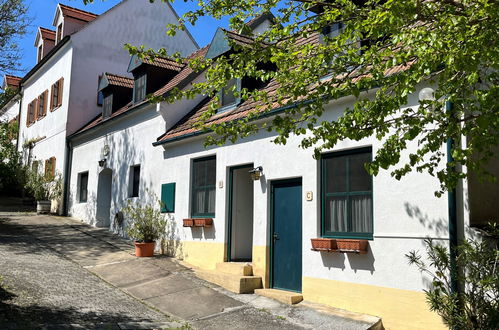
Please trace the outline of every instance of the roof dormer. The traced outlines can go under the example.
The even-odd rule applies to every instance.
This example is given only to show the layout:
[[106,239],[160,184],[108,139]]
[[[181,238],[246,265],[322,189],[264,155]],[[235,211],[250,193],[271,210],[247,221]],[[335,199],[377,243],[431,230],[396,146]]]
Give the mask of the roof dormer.
[[2,86],[2,90],[4,90],[4,91],[8,89],[14,90],[18,90],[20,85],[20,81],[23,79],[20,77],[9,75],[5,75],[4,78]]
[[182,64],[172,59],[157,57],[153,59],[147,58],[140,59],[138,55],[133,55],[129,63],[128,72],[132,73],[134,77],[134,83],[133,102],[136,103],[144,100],[146,95],[151,93],[163,86],[168,82],[186,66],[182,62]]
[[39,26],[34,45],[37,49],[37,62],[40,62],[42,58],[50,52],[55,45],[56,32],[45,28],[40,27]]
[[101,78],[99,84],[98,92],[102,94],[103,98],[102,109],[103,120],[107,118],[113,113],[124,106],[132,100],[132,92],[134,85],[134,80],[131,78],[120,76],[108,73],[104,73]]
[[93,20],[99,16],[96,14],[71,7],[62,4],[58,4],[55,15],[53,21],[53,26],[56,27],[56,44],[60,41],[66,36],[71,34],[81,29],[85,25]]

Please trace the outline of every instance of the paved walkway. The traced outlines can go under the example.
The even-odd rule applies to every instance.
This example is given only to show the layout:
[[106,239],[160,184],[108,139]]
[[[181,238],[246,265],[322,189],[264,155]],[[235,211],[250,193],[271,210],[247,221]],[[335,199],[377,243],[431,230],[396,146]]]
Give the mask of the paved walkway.
[[0,212],[0,274],[3,278],[4,289],[0,289],[0,328],[39,328],[43,326],[48,329],[89,328],[117,329],[193,327],[199,329],[368,329],[371,324],[316,311],[304,306],[287,306],[266,298],[254,295],[237,295],[197,278],[191,270],[181,265],[173,259],[159,256],[154,258],[135,258],[130,242],[113,235],[106,230],[93,228],[69,218]]

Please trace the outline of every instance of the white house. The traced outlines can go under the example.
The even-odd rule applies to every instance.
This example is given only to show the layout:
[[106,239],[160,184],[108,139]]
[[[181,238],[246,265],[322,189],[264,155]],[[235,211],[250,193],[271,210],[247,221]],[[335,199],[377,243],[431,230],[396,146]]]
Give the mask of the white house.
[[[204,79],[202,74],[192,72],[189,67],[166,59],[143,61],[133,57],[128,68],[134,79],[110,73],[103,74],[99,87],[104,96],[103,113],[69,136],[71,151],[69,195],[69,214],[94,225],[106,227],[121,233],[126,224],[120,212],[127,202],[153,202],[156,197],[164,202],[162,209],[169,219],[167,251],[200,269],[199,275],[237,292],[251,292],[257,288],[281,290],[289,292],[294,298],[321,303],[348,310],[380,316],[387,329],[436,329],[444,327],[438,315],[429,311],[423,291],[430,283],[415,267],[409,266],[405,254],[412,250],[424,250],[424,238],[432,238],[444,244],[449,242],[449,203],[447,198],[436,198],[433,193],[440,188],[437,180],[427,174],[411,173],[398,182],[386,170],[371,178],[362,166],[371,159],[382,143],[373,137],[358,141],[343,141],[315,161],[312,150],[298,148],[301,137],[291,136],[285,146],[272,143],[275,132],[263,132],[224,146],[205,148],[202,144],[207,133],[192,126],[208,108],[212,99],[203,96],[170,104],[151,104],[144,100],[145,93],[163,95],[173,88],[188,88],[189,84]],[[494,199],[487,194],[498,190],[494,185],[479,192],[481,186],[471,181],[458,186],[457,211],[458,235],[463,236],[465,230],[481,221],[477,214],[497,211],[492,204],[477,212],[477,200]],[[210,120],[223,123],[243,117],[256,106],[251,99],[242,103],[230,97],[222,98],[221,110]],[[235,38],[244,43],[247,37],[219,29],[211,45],[194,53],[187,59],[199,56],[218,57],[229,49],[225,38]],[[353,103],[353,97],[345,97],[327,105],[321,120],[335,120]],[[329,249],[312,248],[311,239],[326,238],[333,246]],[[408,97],[407,107],[419,107],[418,93]],[[272,81],[258,88],[273,89],[276,83]],[[251,27],[258,31],[268,20]],[[340,247],[345,238],[350,240],[350,246]],[[317,35],[310,35],[310,42],[318,41]],[[406,155],[417,146],[409,145]],[[274,113],[286,110],[277,108]]]
[[42,28],[38,30],[35,42],[38,52],[38,63],[20,80],[22,99],[20,114],[19,150],[23,152],[25,162],[36,162],[38,168],[44,166],[53,172],[60,172],[64,176],[67,166],[66,137],[74,132],[101,112],[102,100],[97,95],[99,76],[104,70],[126,75],[126,65],[129,61],[129,54],[124,48],[124,44],[141,45],[155,49],[164,47],[170,51],[188,54],[197,49],[197,45],[188,31],[179,32],[175,37],[169,37],[164,34],[165,25],[178,22],[178,16],[169,4],[158,1],[152,4],[128,0],[124,0],[100,16],[61,4],[57,5],[53,21],[54,31]]
[[2,86],[2,90],[5,92],[9,90],[16,92],[11,97],[4,105],[0,110],[0,121],[9,122],[17,118],[19,111],[20,102],[19,83],[22,78],[10,75],[5,75],[4,80]]

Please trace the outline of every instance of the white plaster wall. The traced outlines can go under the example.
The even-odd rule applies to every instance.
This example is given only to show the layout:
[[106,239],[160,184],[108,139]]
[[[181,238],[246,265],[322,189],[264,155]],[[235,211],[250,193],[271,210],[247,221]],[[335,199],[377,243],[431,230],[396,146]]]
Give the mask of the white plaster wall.
[[[98,161],[103,158],[102,150],[105,144],[110,146],[110,153],[107,157],[107,167],[113,171],[112,180],[111,220],[117,212],[121,210],[128,200],[144,203],[152,201],[154,197],[150,194],[155,193],[158,200],[160,196],[160,174],[161,170],[157,165],[161,163],[162,151],[152,146],[152,142],[164,131],[164,123],[156,111],[155,105],[148,105],[148,107],[138,110],[134,113],[113,121],[112,125],[108,125],[92,130],[91,134],[86,134],[74,140],[70,181],[69,210],[69,215],[95,225],[98,179],[98,175],[102,169],[98,166]],[[139,198],[128,198],[129,176],[130,166],[141,164]],[[88,192],[88,201],[84,203],[78,203],[77,196],[78,173],[89,171]]]
[[[228,184],[228,169],[233,166],[252,163],[256,166],[263,166],[264,177],[254,185],[254,245],[259,246],[269,245],[270,197],[270,184],[272,180],[303,177],[303,276],[320,278],[413,290],[420,290],[427,287],[428,283],[415,267],[409,267],[405,254],[414,249],[423,251],[423,238],[430,237],[441,239],[445,244],[448,236],[447,223],[447,197],[437,198],[433,194],[439,187],[437,179],[426,174],[413,173],[398,181],[391,177],[389,171],[382,171],[374,179],[373,187],[374,219],[374,237],[367,255],[330,254],[311,251],[310,238],[320,237],[320,217],[319,162],[313,159],[313,150],[305,150],[298,147],[301,137],[291,137],[285,146],[272,144],[272,133],[263,132],[255,136],[224,147],[203,149],[203,137],[189,139],[166,145],[163,161],[158,166],[161,171],[161,179],[154,188],[159,191],[161,182],[176,182],[176,211],[173,215],[181,238],[190,241],[224,242],[226,236]],[[192,159],[216,154],[217,168],[216,212],[213,228],[182,228],[181,219],[190,217],[190,180]],[[374,155],[382,143],[372,137],[361,141],[343,141],[336,146],[335,150],[372,146]],[[340,115],[347,104],[337,103],[326,111],[323,119],[332,120]],[[306,191],[313,191],[313,201],[305,201]],[[417,103],[416,97],[411,97],[409,104],[414,107]],[[409,149],[413,149],[415,145],[409,145]],[[223,188],[218,185],[222,180]]]
[[170,52],[179,52],[183,55],[188,55],[198,48],[187,32],[180,32],[174,37],[168,37],[165,33],[167,23],[177,23],[177,17],[171,6],[160,1],[153,2],[125,0],[102,15],[97,19],[89,23],[77,33],[72,36],[75,50],[74,54],[72,88],[79,91],[71,96],[70,115],[71,120],[67,124],[68,135],[72,133],[101,112],[101,108],[97,106],[96,99],[98,84],[98,76],[104,72],[109,72],[122,75],[128,75],[127,70],[131,55],[123,48],[126,43],[138,46],[143,44],[148,48],[156,49],[164,47]]
[[19,114],[19,108],[20,100],[19,96],[14,96],[14,98],[5,106],[6,110],[0,117],[0,121],[4,122],[8,122],[14,118]]
[[[70,42],[65,45],[43,66],[31,77],[24,83],[23,92],[20,121],[20,135],[19,151],[23,151],[23,143],[28,140],[32,139],[46,137],[35,145],[32,151],[32,159],[43,160],[56,156],[56,170],[62,173],[64,165],[66,126],[70,91],[71,67],[73,50]],[[26,126],[28,104],[38,97],[42,93],[48,89],[47,113],[45,117],[37,121],[28,127]],[[64,78],[62,105],[53,111],[50,111],[51,85],[61,78]]]

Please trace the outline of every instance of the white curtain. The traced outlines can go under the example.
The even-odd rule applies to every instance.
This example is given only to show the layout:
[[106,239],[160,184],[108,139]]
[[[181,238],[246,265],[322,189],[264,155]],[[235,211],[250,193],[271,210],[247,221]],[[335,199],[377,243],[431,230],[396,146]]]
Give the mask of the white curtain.
[[[372,200],[370,195],[361,195],[357,196],[350,196],[350,205],[348,205],[348,197],[330,197],[328,204],[328,208],[326,211],[326,231],[337,232],[372,232]],[[348,221],[348,209],[350,206],[350,227]]]
[[351,231],[354,232],[368,232],[366,233],[372,232],[372,223],[371,219],[372,215],[372,207],[371,205],[372,201],[370,195],[361,195],[357,196],[350,196],[351,218]]

